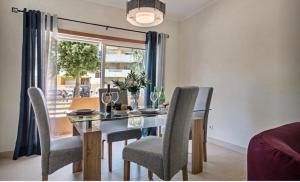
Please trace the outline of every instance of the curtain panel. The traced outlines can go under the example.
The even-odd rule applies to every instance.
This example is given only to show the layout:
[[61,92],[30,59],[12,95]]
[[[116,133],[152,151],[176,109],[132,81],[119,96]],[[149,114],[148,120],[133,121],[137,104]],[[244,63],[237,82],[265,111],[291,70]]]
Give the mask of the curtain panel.
[[144,99],[145,107],[147,107],[151,106],[150,93],[154,90],[156,82],[156,68],[157,50],[157,32],[147,32],[146,37],[146,53],[145,66],[147,79],[151,81],[151,84],[146,87],[145,90],[145,94]]
[[34,112],[27,93],[28,88],[33,87],[39,87],[45,92],[49,78],[47,76],[50,70],[54,69],[56,61],[47,61],[55,58],[55,56],[50,57],[50,52],[45,51],[52,49],[56,43],[56,41],[52,41],[53,45],[45,40],[49,39],[53,33],[49,33],[47,37],[47,32],[53,29],[57,23],[57,18],[49,16],[46,16],[43,12],[24,9],[23,18],[23,33],[22,56],[22,65],[20,101],[19,122],[17,136],[13,158],[15,160],[19,157],[24,156],[28,156],[36,154],[40,155],[41,152],[37,126],[35,121]]
[[157,50],[157,55],[156,62],[157,60],[156,67],[156,87],[159,92],[162,88],[165,88],[165,71],[166,53],[166,44],[168,36],[168,35],[163,33],[159,33],[158,35]]
[[146,53],[145,66],[147,79],[151,80],[151,85],[148,86],[145,90],[145,107],[149,107],[151,106],[150,93],[156,88],[158,92],[159,91],[163,88],[165,87],[165,75],[166,53],[166,44],[168,36],[167,34],[154,32],[147,32],[146,37]]
[[[146,37],[146,57],[145,61],[146,75],[148,80],[151,80],[151,85],[147,86],[145,90],[144,100],[145,106],[146,107],[151,107],[152,103],[150,99],[150,93],[155,90],[153,89],[156,88],[158,92],[159,91],[164,87],[165,87],[165,76],[166,46],[166,40],[168,36],[167,34],[154,32],[147,32]],[[142,130],[143,136],[156,135],[157,128],[149,128],[148,129],[144,129]]]
[[[151,107],[150,93],[153,91],[156,85],[156,69],[157,49],[157,32],[147,32],[146,35],[146,56],[145,63],[146,75],[147,79],[151,81],[151,84],[146,87],[144,91],[144,103],[145,107]],[[147,136],[151,135],[155,136],[157,135],[156,131],[157,131],[156,127],[152,128],[142,129],[142,134],[143,136]]]
[[56,15],[50,16],[52,15],[43,13],[43,17],[42,22],[42,28],[43,26],[42,32],[44,32],[42,40],[42,50],[43,59],[42,63],[43,63],[42,69],[43,81],[44,84],[42,88],[44,90],[48,108],[50,116],[50,122],[49,124],[51,137],[55,136],[54,135],[56,115],[57,109],[56,110],[57,100],[57,60],[58,28],[58,20]]

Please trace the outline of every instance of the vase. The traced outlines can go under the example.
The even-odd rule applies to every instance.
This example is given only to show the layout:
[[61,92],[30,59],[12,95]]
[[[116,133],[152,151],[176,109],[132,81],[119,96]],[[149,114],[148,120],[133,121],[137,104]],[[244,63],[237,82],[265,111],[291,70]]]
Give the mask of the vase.
[[133,111],[137,111],[138,109],[138,104],[139,96],[139,92],[133,92],[135,93],[131,92],[131,106],[133,110]]

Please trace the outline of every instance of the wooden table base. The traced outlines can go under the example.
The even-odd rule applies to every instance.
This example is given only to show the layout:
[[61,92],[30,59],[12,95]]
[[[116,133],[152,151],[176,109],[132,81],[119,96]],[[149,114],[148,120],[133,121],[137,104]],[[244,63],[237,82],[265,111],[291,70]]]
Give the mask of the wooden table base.
[[101,131],[97,132],[84,133],[83,140],[83,180],[85,181],[89,180],[96,181],[101,180]]
[[[76,162],[74,162],[73,165],[73,173],[81,172],[82,170],[82,162],[80,161]],[[73,136],[80,136],[80,134],[74,126],[73,127]]]
[[193,119],[192,128],[192,174],[196,174],[202,172],[203,170],[203,132],[203,119],[201,118],[195,118]]
[[101,131],[97,131],[81,133],[77,131],[76,127],[73,127],[73,135],[76,136],[81,135],[83,139],[83,162],[79,161],[80,162],[74,162],[73,165],[73,172],[78,172],[82,170],[82,162],[83,164],[83,180],[86,181],[100,181],[101,179],[101,137]]

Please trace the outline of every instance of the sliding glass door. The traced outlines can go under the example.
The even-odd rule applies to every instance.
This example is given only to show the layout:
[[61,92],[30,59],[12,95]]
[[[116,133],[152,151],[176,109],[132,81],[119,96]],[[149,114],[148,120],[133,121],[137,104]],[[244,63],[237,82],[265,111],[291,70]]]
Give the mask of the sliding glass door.
[[144,64],[145,50],[136,48],[119,46],[111,45],[104,45],[105,52],[104,59],[103,58],[104,63],[102,67],[103,77],[103,87],[106,87],[107,84],[112,84],[112,80],[117,80],[124,81],[128,74],[131,70],[138,72],[144,71]]
[[[116,45],[104,44],[103,46],[103,50],[104,56],[103,63],[101,68],[102,76],[102,87],[106,88],[108,84],[112,85],[113,86],[112,80],[126,81],[125,80],[125,79],[130,72],[131,71],[137,72],[141,72],[145,70],[144,62],[145,54],[145,49],[133,47],[128,47],[131,45],[126,46],[122,45]],[[144,104],[143,97],[140,97],[139,104],[139,105],[143,105]],[[142,95],[144,94],[144,90],[142,89],[140,93]]]
[[[84,105],[83,100],[85,103],[98,103],[98,90],[101,86],[101,76],[102,52],[102,45],[101,41],[80,37],[69,36],[60,34],[58,38],[58,46],[57,51],[58,55],[56,77],[56,88],[50,91],[51,96],[51,100],[48,100],[48,107],[51,120],[51,133],[54,138],[58,138],[60,137],[72,135],[72,126],[65,115],[68,110],[81,109]],[[93,106],[99,108],[98,104],[93,104]]]
[[[106,88],[108,84],[111,84],[113,88],[112,80],[120,80],[124,81],[128,74],[131,70],[138,72],[144,71],[144,62],[145,52],[144,45],[140,45],[129,43],[120,42],[95,39],[65,35],[59,35],[57,69],[57,80],[56,89],[52,91],[55,99],[54,101],[48,103],[50,116],[53,120],[52,126],[52,132],[54,137],[60,137],[72,134],[72,126],[66,116],[66,111],[70,110],[79,109],[84,106],[89,107],[88,105],[99,108],[99,88]],[[139,97],[141,98],[139,105],[143,105],[143,97]],[[141,95],[143,94],[143,90],[141,90]]]

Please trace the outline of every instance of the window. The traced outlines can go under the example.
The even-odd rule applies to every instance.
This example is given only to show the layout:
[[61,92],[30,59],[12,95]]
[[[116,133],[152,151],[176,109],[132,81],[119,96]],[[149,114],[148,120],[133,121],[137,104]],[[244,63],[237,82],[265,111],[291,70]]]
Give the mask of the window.
[[[115,80],[124,81],[128,74],[132,70],[135,72],[141,72],[145,70],[144,60],[145,56],[145,50],[146,49],[121,46],[113,45],[104,45],[104,52],[105,57],[103,60],[102,68],[103,76],[103,87],[106,88],[107,84],[111,84],[113,86],[112,80]],[[139,101],[139,105],[144,105],[144,98],[140,97]],[[140,96],[144,95],[144,91],[142,88],[140,91]]]
[[105,88],[107,84],[112,84],[112,80],[117,80],[124,81],[128,74],[131,70],[138,72],[144,71],[144,64],[145,50],[143,49],[126,47],[116,46],[106,45],[105,48],[105,57],[104,61],[105,63],[102,69],[104,72],[104,86]]
[[97,91],[100,87],[100,79],[101,57],[99,56],[99,52],[102,52],[100,42],[96,42],[85,40],[76,39],[72,39],[64,37],[60,37],[59,41],[58,52],[59,56],[57,67],[58,67],[57,82],[57,90],[64,94],[60,96],[63,98],[61,99],[68,98],[98,97]]

